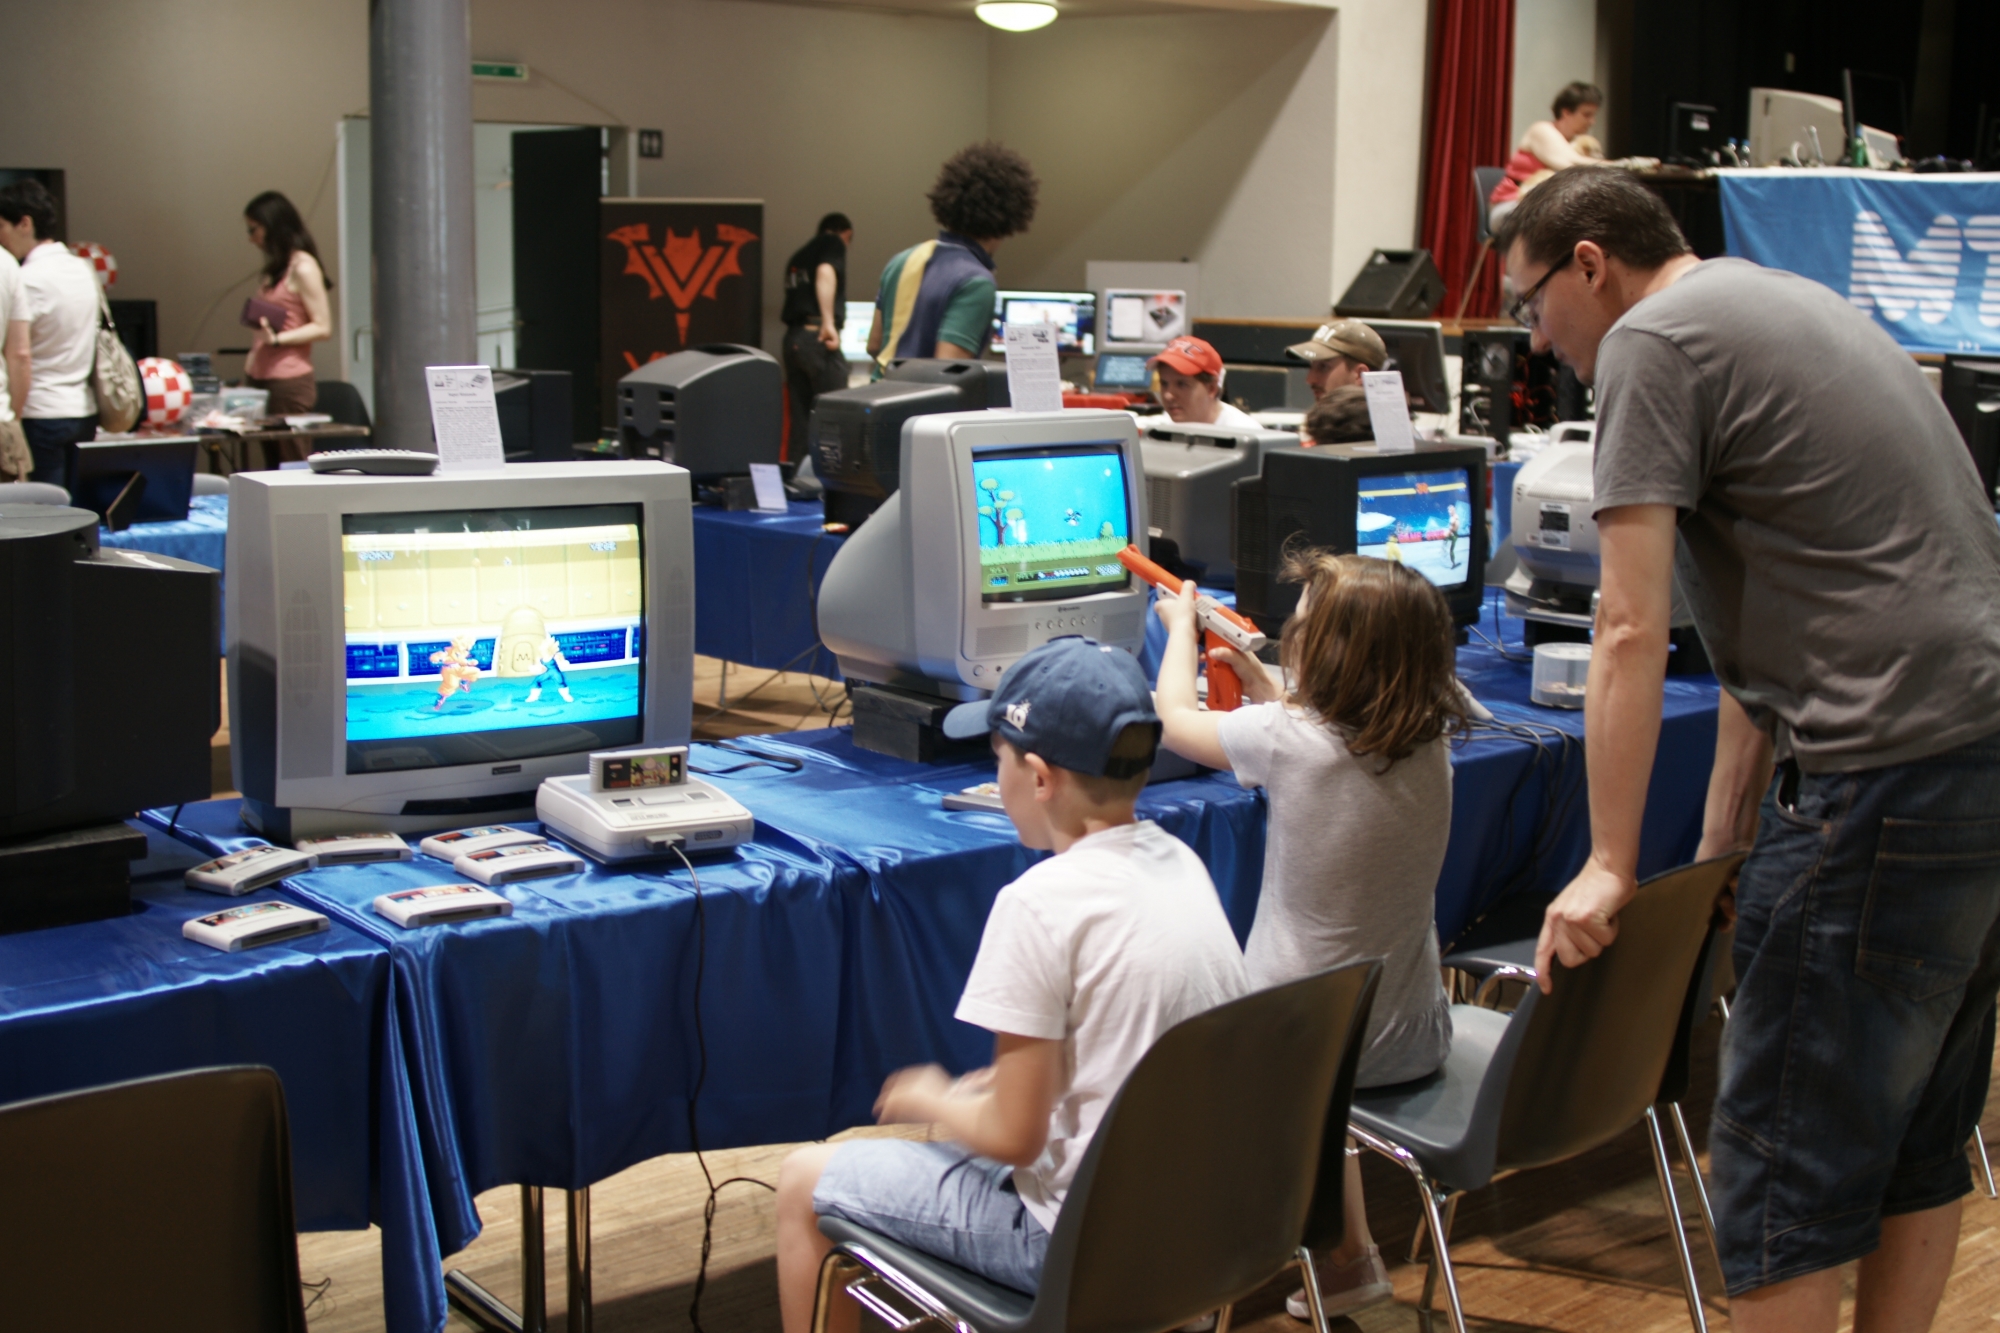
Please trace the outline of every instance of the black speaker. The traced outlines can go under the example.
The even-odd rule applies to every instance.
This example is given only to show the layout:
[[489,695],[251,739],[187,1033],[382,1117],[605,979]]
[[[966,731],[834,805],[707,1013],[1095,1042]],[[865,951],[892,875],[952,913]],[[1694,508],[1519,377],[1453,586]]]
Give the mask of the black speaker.
[[573,444],[572,375],[568,370],[532,370],[508,368],[494,371],[495,398],[505,456],[509,462],[538,461],[574,462]]
[[1426,318],[1444,301],[1444,285],[1428,250],[1391,251],[1376,249],[1334,308],[1334,314],[1345,317]]

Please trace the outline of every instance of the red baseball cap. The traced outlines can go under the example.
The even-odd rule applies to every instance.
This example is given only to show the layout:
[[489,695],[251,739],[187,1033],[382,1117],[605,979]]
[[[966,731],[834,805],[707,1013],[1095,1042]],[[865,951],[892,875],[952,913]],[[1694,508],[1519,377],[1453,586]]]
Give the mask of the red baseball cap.
[[1195,337],[1180,337],[1169,342],[1162,352],[1151,358],[1149,364],[1162,363],[1186,375],[1220,375],[1224,368],[1222,359],[1213,347],[1205,341]]

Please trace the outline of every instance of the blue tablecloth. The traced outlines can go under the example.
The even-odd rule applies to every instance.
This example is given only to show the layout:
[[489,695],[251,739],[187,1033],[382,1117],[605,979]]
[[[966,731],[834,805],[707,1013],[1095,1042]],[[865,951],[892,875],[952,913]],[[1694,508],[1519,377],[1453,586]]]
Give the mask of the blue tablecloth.
[[1717,172],[1728,253],[1815,279],[1854,302],[1909,351],[2000,353],[2000,173],[1918,174],[1815,168],[1811,170],[1729,170]]
[[[445,1303],[407,1075],[409,1065],[395,1022],[396,994],[388,952],[365,935],[337,923],[330,932],[242,953],[221,953],[181,937],[184,922],[229,906],[231,900],[185,890],[181,873],[201,857],[180,843],[149,831],[150,857],[134,866],[134,912],[121,918],[0,936],[0,1103],[191,1068],[236,1063],[268,1064],[284,1083],[293,1149],[294,1203],[301,1230],[354,1229],[380,1223],[386,1313],[392,1330],[436,1330],[445,1320]],[[204,1139],[201,1125],[177,1127],[193,1151]]]
[[759,668],[805,670],[824,677],[838,677],[833,656],[819,645],[813,610],[819,583],[844,538],[822,531],[823,505],[817,502],[791,502],[789,515],[727,511],[700,504],[693,509],[696,577],[696,653]]

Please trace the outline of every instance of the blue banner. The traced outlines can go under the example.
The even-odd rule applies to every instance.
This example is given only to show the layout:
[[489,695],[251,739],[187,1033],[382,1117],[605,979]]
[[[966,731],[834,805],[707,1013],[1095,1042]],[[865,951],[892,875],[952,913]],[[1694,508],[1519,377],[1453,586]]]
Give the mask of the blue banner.
[[1718,173],[1728,252],[1766,266],[1788,270],[1824,283],[1873,317],[1907,350],[1928,352],[2000,352],[2000,174],[1916,175],[1827,169],[1726,171]]

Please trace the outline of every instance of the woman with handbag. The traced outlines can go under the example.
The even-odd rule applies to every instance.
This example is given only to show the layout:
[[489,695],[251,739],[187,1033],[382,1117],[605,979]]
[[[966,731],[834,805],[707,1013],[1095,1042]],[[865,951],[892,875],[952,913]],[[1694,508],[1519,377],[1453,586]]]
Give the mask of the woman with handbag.
[[26,179],[0,189],[0,244],[20,262],[20,283],[6,330],[7,389],[34,462],[30,480],[64,485],[68,458],[75,444],[95,438],[99,405],[92,381],[96,360],[100,292],[92,267],[52,237],[59,225],[54,197],[38,182]]
[[266,255],[260,290],[246,305],[243,323],[257,330],[245,371],[248,385],[268,390],[267,415],[282,416],[312,412],[318,393],[309,344],[332,337],[333,329],[328,292],[332,285],[325,277],[313,238],[290,199],[276,191],[266,191],[246,205],[245,220],[249,241]]

